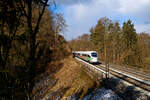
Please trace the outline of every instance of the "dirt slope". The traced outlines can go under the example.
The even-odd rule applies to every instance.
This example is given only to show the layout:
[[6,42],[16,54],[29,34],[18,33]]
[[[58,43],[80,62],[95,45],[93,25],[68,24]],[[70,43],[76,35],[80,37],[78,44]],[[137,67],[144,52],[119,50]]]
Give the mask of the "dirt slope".
[[[47,77],[42,80],[42,75],[41,77],[41,81],[39,81],[39,85],[35,86],[34,93],[36,97],[34,98],[37,100],[54,100],[58,99],[67,100],[66,98],[68,98],[72,96],[78,95],[78,98],[82,98],[88,91],[88,89],[92,88],[94,86],[95,88],[95,81],[85,73],[83,69],[80,64],[79,64],[70,56],[58,62],[61,63],[61,69],[60,69],[56,72],[51,74],[47,74]],[[38,86],[41,84],[40,89]],[[44,82],[47,85],[43,85]],[[55,64],[55,65],[59,65],[60,68],[60,66],[59,64]],[[42,94],[40,91],[42,90]],[[37,92],[38,90],[39,92]]]

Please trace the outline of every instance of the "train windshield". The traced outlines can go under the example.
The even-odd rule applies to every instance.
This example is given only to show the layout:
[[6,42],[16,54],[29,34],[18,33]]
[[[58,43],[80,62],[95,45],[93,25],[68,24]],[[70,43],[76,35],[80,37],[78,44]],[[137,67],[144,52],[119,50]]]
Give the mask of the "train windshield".
[[97,53],[91,53],[92,58],[93,57],[97,57]]

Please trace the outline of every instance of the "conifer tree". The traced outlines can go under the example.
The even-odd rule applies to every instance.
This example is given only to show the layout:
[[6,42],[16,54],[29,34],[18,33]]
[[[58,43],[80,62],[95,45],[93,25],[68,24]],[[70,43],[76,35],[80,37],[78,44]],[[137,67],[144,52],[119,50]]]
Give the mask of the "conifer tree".
[[132,65],[136,63],[136,55],[134,54],[137,54],[137,36],[136,32],[134,28],[134,24],[132,24],[131,20],[126,21],[128,22],[124,22],[122,30],[123,34],[122,38],[124,47],[124,52],[125,50],[124,54],[125,52],[124,62],[129,65]]
[[98,49],[99,50],[103,53],[104,51],[104,38],[105,28],[102,24],[101,21],[98,21],[97,26],[96,24],[95,28],[91,28],[90,33],[91,31],[91,37],[90,38],[92,42]]
[[128,49],[134,49],[136,45],[137,41],[137,37],[136,30],[134,28],[134,24],[132,24],[131,20],[129,20],[123,24],[123,29],[122,27],[123,35],[123,39],[125,44],[125,48]]

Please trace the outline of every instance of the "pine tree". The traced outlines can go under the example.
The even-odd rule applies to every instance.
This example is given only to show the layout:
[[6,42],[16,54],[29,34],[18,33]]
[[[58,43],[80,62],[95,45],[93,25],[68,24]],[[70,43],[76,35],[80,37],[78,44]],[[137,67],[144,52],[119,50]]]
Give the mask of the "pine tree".
[[134,24],[132,24],[131,20],[126,21],[128,22],[124,22],[122,30],[123,34],[122,39],[123,37],[124,52],[125,50],[124,55],[125,53],[124,61],[126,64],[131,65],[135,64],[136,62],[136,55],[138,51],[137,50],[137,36],[136,32],[134,28]]
[[101,21],[98,21],[98,22],[95,28],[91,28],[90,33],[91,31],[91,37],[90,38],[92,42],[98,49],[99,50],[100,50],[102,54],[104,51],[104,40],[105,28],[102,24]]
[[134,49],[136,45],[137,41],[137,37],[136,30],[134,28],[134,24],[132,24],[131,20],[129,20],[123,24],[123,30],[122,28],[123,34],[123,39],[126,46],[125,45],[126,49]]
[[111,62],[115,63],[117,59],[118,60],[119,60],[119,56],[121,51],[120,50],[121,43],[120,42],[120,27],[118,22],[114,23],[111,23],[108,28],[108,34],[109,32],[108,37],[108,39],[109,43],[108,43],[110,46],[109,50],[110,48],[109,52],[111,52],[109,54],[111,58],[110,57]]
[[114,58],[116,62],[120,62],[121,50],[121,45],[122,47],[121,41],[121,37],[122,33],[121,35],[121,30],[120,26],[118,22],[116,22],[114,26],[114,33],[113,31],[114,35],[114,49],[115,53],[114,51],[115,55],[114,53],[115,57]]

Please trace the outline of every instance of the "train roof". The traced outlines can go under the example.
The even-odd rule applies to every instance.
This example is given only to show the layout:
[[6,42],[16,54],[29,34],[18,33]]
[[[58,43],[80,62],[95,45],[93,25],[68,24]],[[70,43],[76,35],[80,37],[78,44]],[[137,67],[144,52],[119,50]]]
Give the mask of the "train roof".
[[73,53],[94,53],[92,52],[98,53],[95,51],[73,51]]

